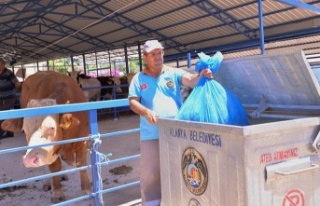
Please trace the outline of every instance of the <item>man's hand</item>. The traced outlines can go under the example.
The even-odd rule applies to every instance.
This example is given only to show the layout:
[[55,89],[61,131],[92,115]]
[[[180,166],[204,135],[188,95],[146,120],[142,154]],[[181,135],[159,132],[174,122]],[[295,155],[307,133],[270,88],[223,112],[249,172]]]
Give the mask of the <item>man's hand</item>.
[[157,122],[157,117],[159,117],[159,115],[153,111],[149,109],[148,109],[146,114],[145,117],[148,121],[150,124],[156,124]]
[[209,69],[203,69],[200,73],[201,77],[202,75],[210,79],[213,79],[214,77],[211,70]]

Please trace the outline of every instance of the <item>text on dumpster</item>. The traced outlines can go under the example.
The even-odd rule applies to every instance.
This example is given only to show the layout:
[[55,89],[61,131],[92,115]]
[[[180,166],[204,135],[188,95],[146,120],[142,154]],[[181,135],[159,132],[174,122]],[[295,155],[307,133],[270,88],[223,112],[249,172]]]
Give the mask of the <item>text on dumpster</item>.
[[298,155],[298,148],[290,148],[288,149],[287,149],[276,151],[272,153],[267,153],[261,154],[260,159],[260,163],[264,163],[275,162],[282,161],[293,157],[297,157]]
[[217,134],[200,131],[194,130],[190,130],[186,131],[185,129],[179,128],[170,128],[169,132],[170,136],[177,138],[186,139],[188,139],[192,141],[199,142],[210,145],[215,146],[221,147],[222,145],[221,136]]

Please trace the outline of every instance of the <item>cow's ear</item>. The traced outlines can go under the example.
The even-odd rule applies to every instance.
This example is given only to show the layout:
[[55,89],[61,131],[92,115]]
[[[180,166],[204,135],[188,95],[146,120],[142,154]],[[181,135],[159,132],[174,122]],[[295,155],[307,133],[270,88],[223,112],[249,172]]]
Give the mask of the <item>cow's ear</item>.
[[22,131],[23,119],[21,118],[17,119],[12,119],[4,120],[1,124],[1,129],[7,131],[16,132],[20,132]]
[[60,125],[61,128],[63,129],[67,129],[72,126],[76,126],[80,124],[80,122],[77,118],[72,115],[73,114],[67,113],[69,114],[63,114],[61,118]]

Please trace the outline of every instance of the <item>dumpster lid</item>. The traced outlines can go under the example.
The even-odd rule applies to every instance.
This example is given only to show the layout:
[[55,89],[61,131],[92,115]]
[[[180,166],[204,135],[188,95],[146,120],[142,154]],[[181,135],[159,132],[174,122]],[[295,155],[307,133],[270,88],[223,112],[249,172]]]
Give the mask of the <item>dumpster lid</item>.
[[261,55],[224,60],[219,71],[215,74],[214,78],[226,88],[232,91],[240,100],[245,105],[258,105],[262,96],[264,96],[268,104],[281,105],[320,105],[320,89],[319,84],[307,61],[303,51],[291,53],[281,53],[265,55]]

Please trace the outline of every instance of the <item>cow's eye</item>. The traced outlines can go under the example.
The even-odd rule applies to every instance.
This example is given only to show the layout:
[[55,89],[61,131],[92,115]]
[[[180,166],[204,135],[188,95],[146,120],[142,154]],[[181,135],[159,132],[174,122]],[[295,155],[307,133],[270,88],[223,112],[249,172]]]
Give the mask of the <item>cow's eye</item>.
[[55,127],[48,127],[44,126],[43,128],[42,126],[42,131],[43,137],[48,138],[50,136],[54,136],[55,132]]

